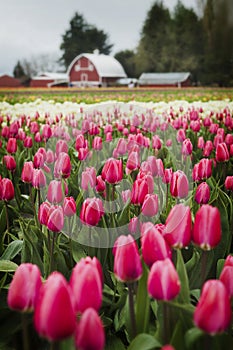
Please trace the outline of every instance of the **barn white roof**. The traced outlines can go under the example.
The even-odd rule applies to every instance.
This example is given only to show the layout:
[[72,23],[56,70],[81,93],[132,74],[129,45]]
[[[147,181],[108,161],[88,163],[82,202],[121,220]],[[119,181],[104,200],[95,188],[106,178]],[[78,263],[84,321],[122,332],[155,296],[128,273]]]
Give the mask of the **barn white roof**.
[[40,72],[38,75],[33,77],[33,79],[40,80],[49,80],[47,79],[56,80],[67,80],[68,82],[68,75],[65,73],[49,72]]
[[188,79],[190,75],[190,72],[171,72],[167,73],[142,73],[140,77],[139,78],[139,84],[142,85],[148,85],[152,84],[159,85],[166,85],[182,83]]
[[68,69],[67,74],[69,75],[71,69],[76,61],[82,57],[86,57],[95,67],[100,77],[114,77],[123,78],[127,77],[127,76],[121,64],[113,57],[108,55],[92,53],[84,53],[74,58],[74,59],[71,63]]

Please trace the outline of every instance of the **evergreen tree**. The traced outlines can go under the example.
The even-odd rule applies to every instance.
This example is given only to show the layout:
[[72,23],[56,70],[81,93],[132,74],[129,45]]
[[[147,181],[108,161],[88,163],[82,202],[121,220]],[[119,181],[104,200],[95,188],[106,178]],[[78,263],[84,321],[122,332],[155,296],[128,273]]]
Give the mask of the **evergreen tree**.
[[124,68],[125,72],[126,72],[127,76],[132,78],[136,77],[136,72],[135,59],[135,55],[134,51],[130,50],[125,50],[123,51],[117,52],[114,57],[121,63]]
[[113,45],[108,43],[108,35],[102,30],[97,29],[95,26],[88,24],[85,20],[83,16],[76,12],[70,22],[70,26],[69,28],[62,37],[62,42],[60,48],[63,53],[60,60],[64,65],[67,68],[74,58],[78,55],[82,53],[88,53],[92,52],[97,49],[104,54],[109,54]]

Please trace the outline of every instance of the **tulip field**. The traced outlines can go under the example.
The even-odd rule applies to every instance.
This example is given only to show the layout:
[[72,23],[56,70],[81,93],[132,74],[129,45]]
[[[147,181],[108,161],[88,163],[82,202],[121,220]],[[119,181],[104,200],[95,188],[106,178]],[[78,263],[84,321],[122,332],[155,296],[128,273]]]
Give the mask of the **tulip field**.
[[[139,93],[127,92],[127,97],[103,98],[87,91],[85,100],[62,97],[32,98],[28,95],[6,94],[0,100],[0,350],[104,350],[206,350],[233,349],[233,101],[228,93],[218,99],[219,94],[196,95],[192,98],[180,97],[170,91],[163,100],[157,94],[138,97]],[[135,95],[128,99],[130,93]]]

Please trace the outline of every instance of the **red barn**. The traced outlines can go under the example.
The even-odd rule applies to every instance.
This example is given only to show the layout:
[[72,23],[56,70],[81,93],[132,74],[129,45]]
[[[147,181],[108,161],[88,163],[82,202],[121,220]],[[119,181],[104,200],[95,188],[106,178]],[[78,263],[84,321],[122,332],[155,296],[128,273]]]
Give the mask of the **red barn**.
[[71,86],[108,86],[115,85],[118,79],[127,77],[125,72],[122,66],[114,57],[102,54],[96,52],[92,54],[88,53],[81,54],[74,59],[71,63],[68,69],[67,73],[69,77],[69,81]]
[[142,73],[138,81],[139,86],[150,87],[175,87],[190,86],[190,73],[188,72],[169,72],[167,73]]
[[0,76],[0,87],[20,87],[22,86],[20,81],[17,79],[11,76],[5,74]]
[[68,77],[66,73],[45,72],[44,72],[43,73],[39,73],[38,76],[33,77],[30,82],[30,87],[44,87],[61,86],[68,85]]

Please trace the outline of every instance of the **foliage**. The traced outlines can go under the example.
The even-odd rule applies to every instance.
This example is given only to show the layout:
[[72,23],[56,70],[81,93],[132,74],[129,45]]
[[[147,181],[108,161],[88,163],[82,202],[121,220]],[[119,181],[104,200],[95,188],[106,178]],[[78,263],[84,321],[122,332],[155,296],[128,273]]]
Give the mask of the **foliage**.
[[67,68],[75,57],[81,53],[92,52],[97,49],[104,54],[109,54],[113,45],[108,42],[108,35],[102,30],[97,29],[95,26],[88,24],[82,15],[76,12],[73,17],[70,21],[70,26],[68,30],[62,35],[62,42],[60,48],[63,53],[60,60],[64,65]]
[[125,51],[120,51],[116,53],[114,57],[121,63],[124,68],[125,71],[127,76],[130,78],[135,78],[136,76],[136,71],[135,56],[135,52],[131,50],[123,50]]

